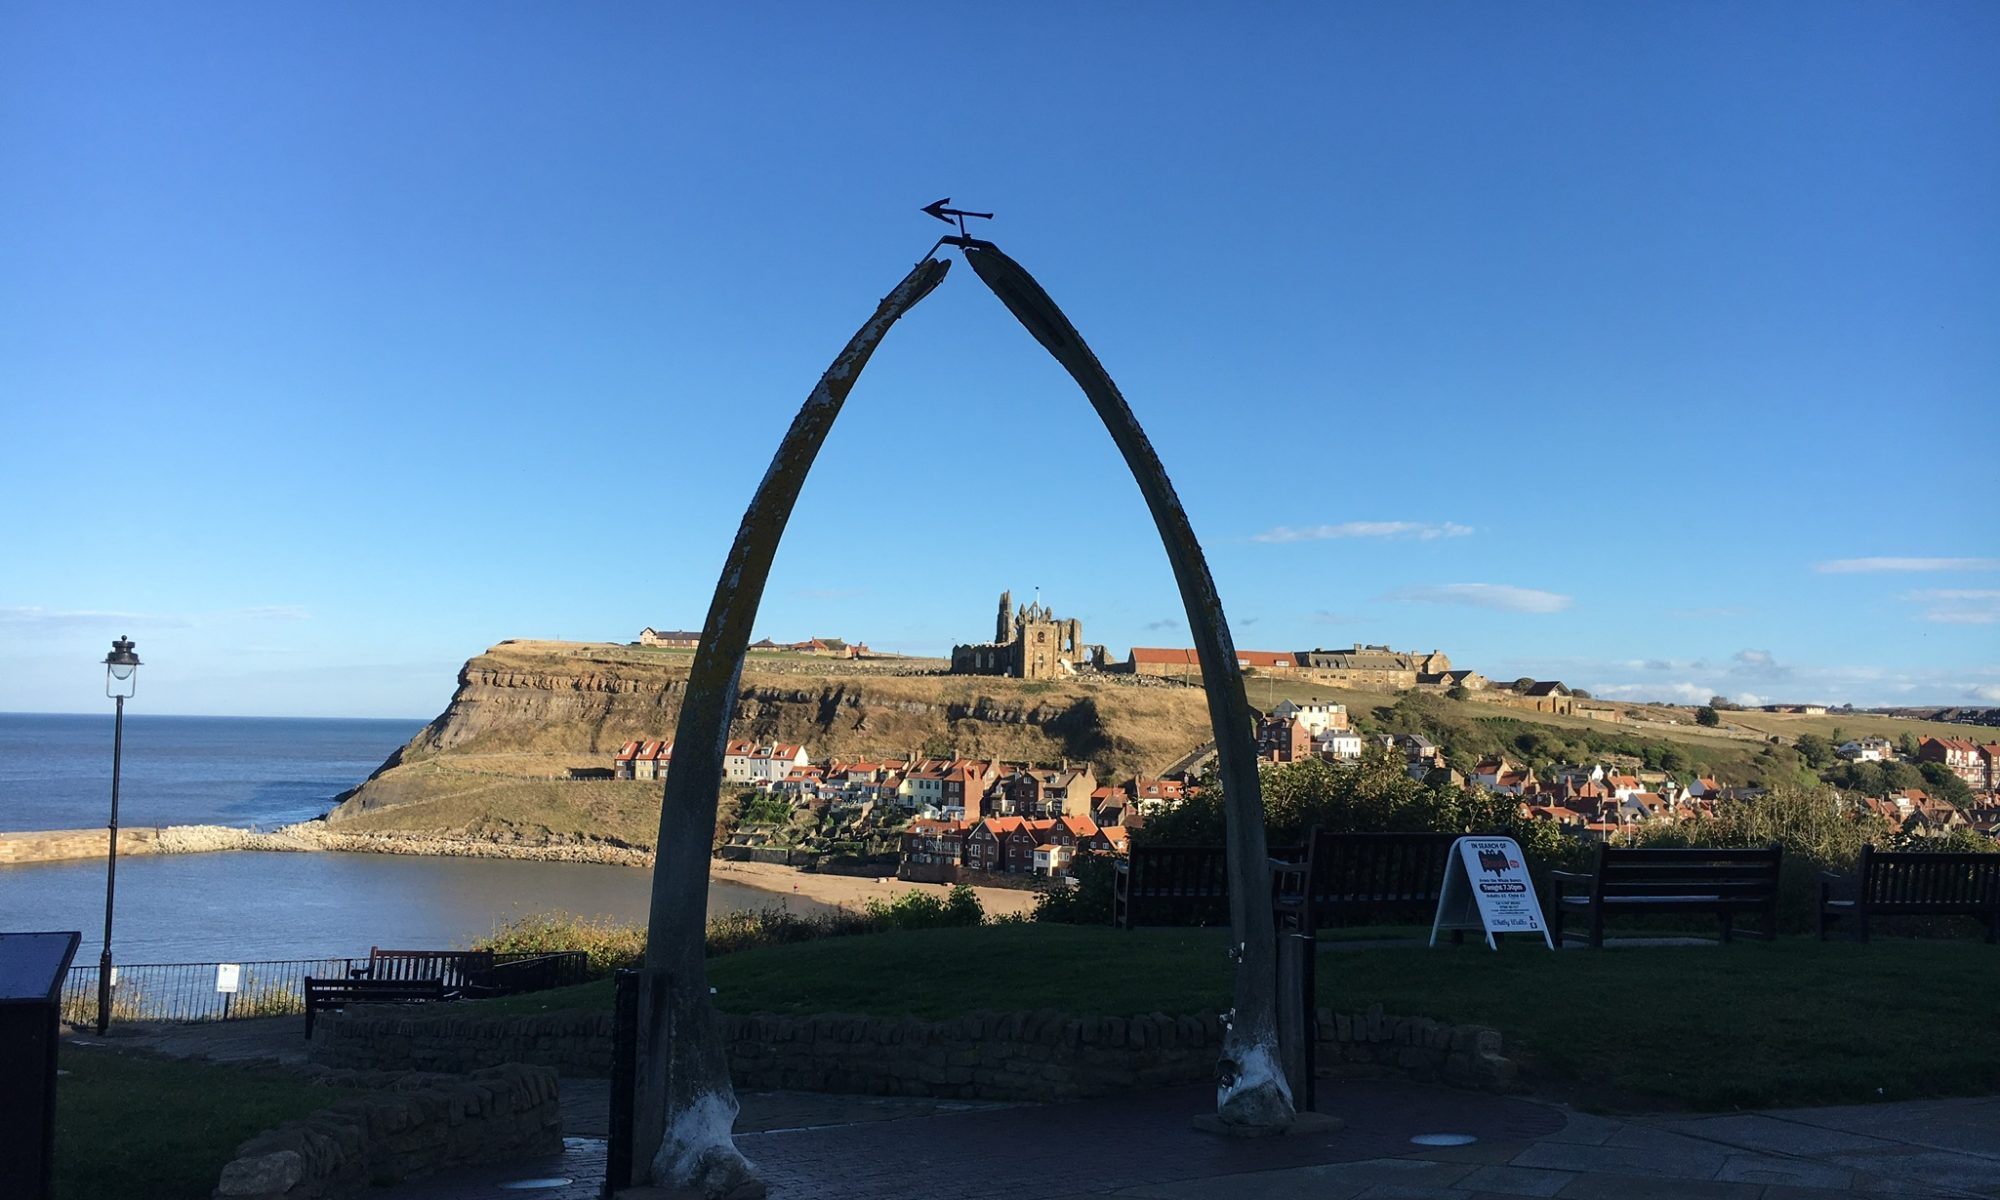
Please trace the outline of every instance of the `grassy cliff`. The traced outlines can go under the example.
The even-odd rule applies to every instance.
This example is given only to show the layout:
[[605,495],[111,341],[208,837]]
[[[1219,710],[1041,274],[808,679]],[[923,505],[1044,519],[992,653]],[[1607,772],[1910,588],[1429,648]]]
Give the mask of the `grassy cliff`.
[[[600,841],[650,848],[658,829],[659,783],[567,780],[568,767],[607,767],[624,741],[672,738],[692,656],[688,651],[599,644],[509,641],[466,662],[450,706],[332,814],[342,828],[465,834],[502,841]],[[1100,679],[1054,682],[907,673],[944,665],[936,660],[843,661],[753,653],[743,672],[731,733],[741,739],[802,743],[815,758],[954,754],[1016,761],[1090,763],[1107,782],[1159,772],[1211,738],[1205,696],[1197,687]],[[1265,708],[1285,698],[1343,702],[1365,731],[1426,731],[1472,755],[1503,752],[1518,763],[1553,757],[1627,762],[1676,747],[1683,765],[1740,784],[1790,767],[1788,744],[1799,734],[1927,733],[1956,728],[1863,713],[1820,718],[1729,711],[1716,729],[1694,725],[1689,709],[1584,701],[1572,715],[1535,712],[1497,691],[1450,702],[1438,696],[1397,708],[1395,694],[1334,689],[1258,674],[1245,680],[1250,703]]]
[[[652,782],[571,782],[560,778],[569,767],[607,767],[626,740],[673,737],[691,654],[629,646],[507,641],[468,661],[449,707],[338,808],[331,818],[347,829],[468,832],[504,840],[607,840],[650,847],[657,827],[660,785]],[[1003,678],[895,674],[911,662],[856,663],[753,654],[743,674],[731,733],[738,738],[803,743],[815,758],[952,753],[1017,761],[1090,763],[1103,778],[1155,773],[1211,737],[1204,695],[1195,688],[1105,682],[1036,683]]]

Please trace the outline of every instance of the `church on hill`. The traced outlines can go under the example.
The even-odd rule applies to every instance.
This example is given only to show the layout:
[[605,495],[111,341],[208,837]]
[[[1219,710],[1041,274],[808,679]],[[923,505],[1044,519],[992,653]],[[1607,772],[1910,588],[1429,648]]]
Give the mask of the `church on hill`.
[[1031,680],[1048,680],[1071,676],[1080,666],[1103,667],[1106,653],[1102,645],[1087,645],[1081,641],[1081,621],[1075,618],[1059,618],[1038,601],[1014,609],[1009,591],[999,596],[994,639],[988,643],[954,645],[951,655],[952,674],[998,675]]

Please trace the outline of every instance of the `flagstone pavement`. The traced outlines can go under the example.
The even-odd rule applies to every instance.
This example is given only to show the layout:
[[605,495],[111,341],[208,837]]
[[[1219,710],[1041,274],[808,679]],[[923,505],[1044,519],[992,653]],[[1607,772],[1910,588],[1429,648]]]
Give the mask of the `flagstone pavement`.
[[[1318,1108],[1346,1122],[1338,1131],[1267,1139],[1223,1139],[1192,1130],[1190,1117],[1213,1108],[1212,1092],[1196,1088],[1049,1105],[996,1105],[775,1093],[744,1093],[736,1143],[765,1176],[773,1200],[1128,1197],[1137,1200],[1464,1200],[1499,1197],[1560,1197],[1578,1200],[1803,1200],[1863,1196],[2000,1198],[2000,1097],[1701,1116],[1599,1117],[1532,1100],[1396,1081],[1326,1081]],[[602,1081],[563,1080],[566,1148],[560,1155],[463,1171],[370,1191],[374,1200],[500,1200],[511,1197],[583,1200],[601,1195],[605,1094]],[[1412,1137],[1452,1133],[1477,1139],[1457,1146],[1416,1145]],[[664,1195],[651,1189],[630,1189],[625,1197]]]
[[[1346,1122],[1338,1131],[1269,1139],[1225,1139],[1195,1132],[1189,1120],[1213,1107],[1212,1093],[1201,1087],[1043,1106],[791,1093],[743,1093],[736,1140],[781,1200],[1123,1197],[1139,1200],[1350,1200],[1549,1196],[1589,1200],[1818,1200],[1835,1197],[2000,1197],[2000,1096],[1714,1115],[1594,1116],[1554,1104],[1399,1081],[1321,1080],[1319,1109]],[[596,1200],[604,1171],[608,1083],[567,1077],[561,1081],[565,1148],[559,1155],[452,1172],[370,1191],[371,1200]],[[162,1053],[230,1061],[303,1058],[298,1018],[193,1025],[132,1025],[113,1030],[116,1039]],[[1477,1139],[1459,1146],[1425,1146],[1410,1140],[1425,1134],[1461,1134]]]

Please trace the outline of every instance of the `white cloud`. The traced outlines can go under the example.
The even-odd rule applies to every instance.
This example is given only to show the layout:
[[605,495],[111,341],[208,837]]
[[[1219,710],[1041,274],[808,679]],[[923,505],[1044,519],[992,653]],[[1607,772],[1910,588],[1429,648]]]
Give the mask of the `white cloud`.
[[1930,605],[1920,616],[1923,621],[1952,624],[1991,624],[2000,622],[2000,589],[1917,589],[1904,593],[1904,599]]
[[1383,597],[1393,601],[1409,601],[1479,607],[1511,612],[1544,614],[1558,612],[1571,607],[1571,596],[1542,590],[1490,583],[1456,583],[1452,584],[1410,587]]
[[2000,559],[1960,557],[1865,557],[1860,558],[1829,560],[1815,564],[1814,570],[1820,573],[1907,572],[1942,571],[1979,571],[2000,570]]
[[1281,543],[1350,538],[1376,538],[1429,541],[1441,538],[1467,536],[1474,532],[1472,527],[1452,522],[1437,523],[1404,521],[1352,521],[1342,523],[1305,527],[1278,526],[1253,536],[1251,540],[1264,543]]
[[1613,684],[1600,684],[1590,689],[1596,697],[1635,700],[1655,700],[1684,703],[1704,703],[1716,693],[1712,687],[1685,681],[1667,683],[1658,682]]
[[294,605],[266,605],[243,608],[225,615],[239,619],[256,620],[311,620],[311,613],[302,606]]
[[1775,661],[1770,651],[1762,650],[1744,649],[1732,656],[1735,662],[1753,666],[1764,667],[1775,665]]
[[2000,685],[1984,685],[1971,688],[1971,696],[1978,700],[1987,702],[2000,703]]
[[0,607],[0,626],[43,632],[98,626],[184,627],[192,623],[189,618],[180,615],[91,610],[55,610],[34,606]]

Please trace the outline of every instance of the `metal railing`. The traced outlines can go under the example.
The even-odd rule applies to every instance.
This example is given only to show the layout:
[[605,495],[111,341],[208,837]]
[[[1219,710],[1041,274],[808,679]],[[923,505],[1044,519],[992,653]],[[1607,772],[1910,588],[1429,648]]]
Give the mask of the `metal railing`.
[[[113,970],[111,1016],[114,1021],[130,1020],[201,1021],[304,1013],[303,981],[307,976],[345,978],[351,969],[367,963],[366,957],[277,960],[236,963],[119,964]],[[61,1001],[61,1020],[73,1023],[96,1023],[98,1012],[98,966],[73,966],[65,978]],[[223,966],[237,966],[236,992],[218,991]]]
[[[368,956],[223,963],[120,964],[113,968],[111,1019],[195,1022],[297,1014],[304,1013],[304,984],[306,977],[344,979],[370,964]],[[581,982],[586,978],[585,956],[581,951],[550,954],[512,953],[494,955],[490,985],[467,991],[495,994],[538,990]],[[77,965],[66,974],[61,995],[60,1020],[75,1024],[95,1024],[98,1012],[98,967]],[[228,980],[224,968],[234,968],[234,991],[219,990]]]

